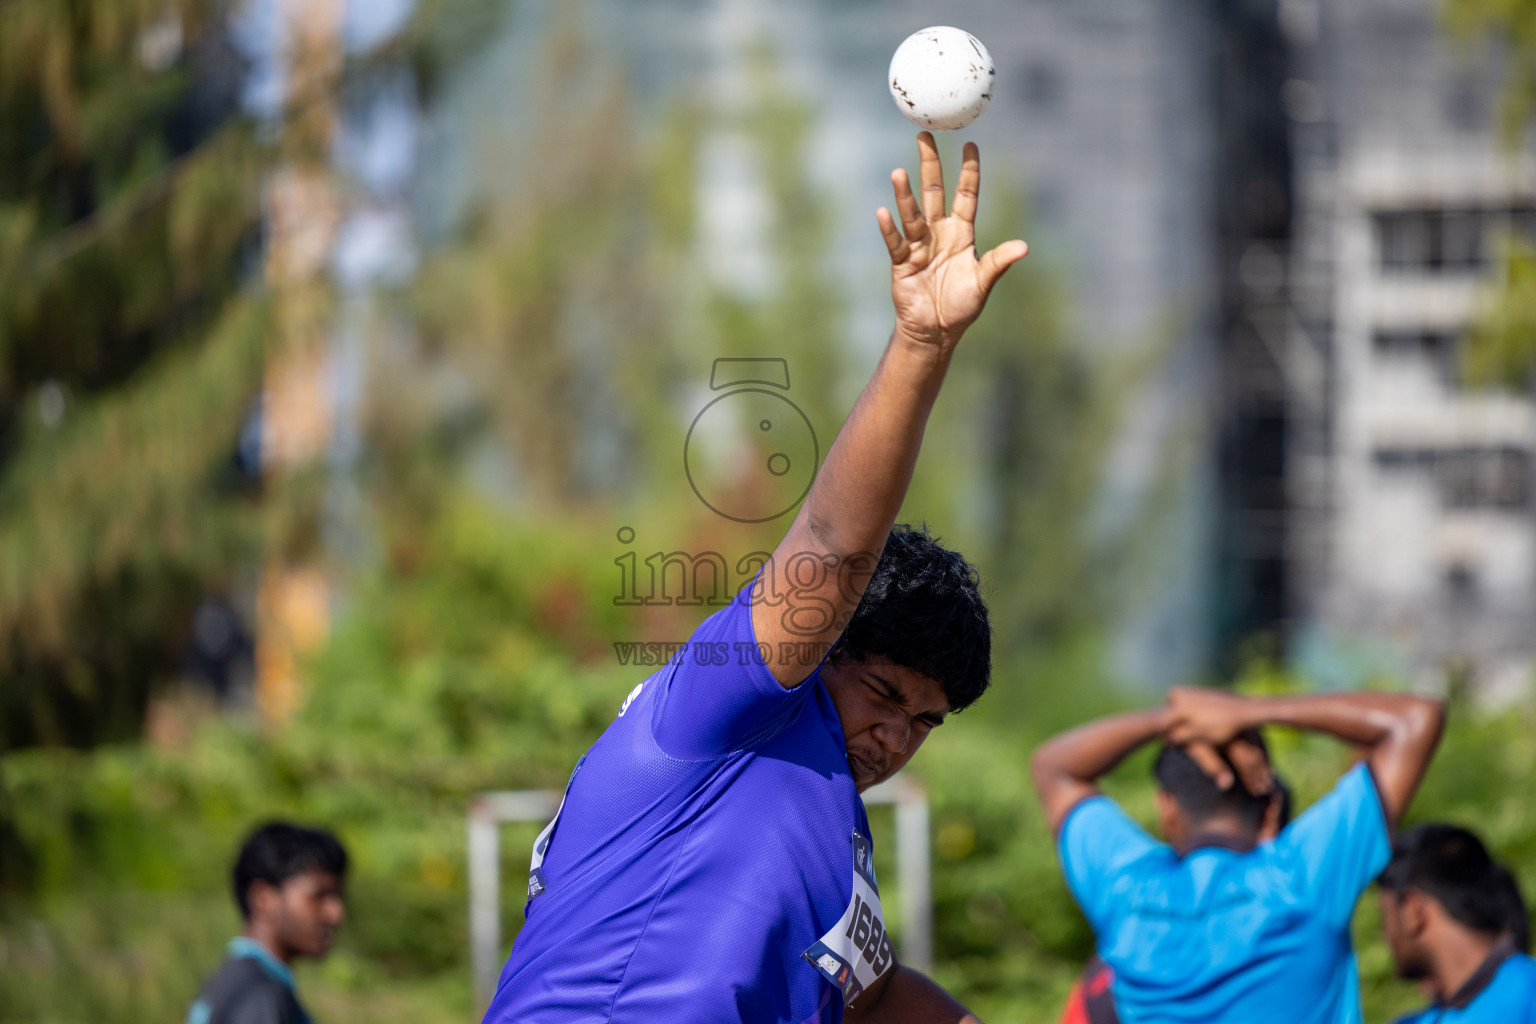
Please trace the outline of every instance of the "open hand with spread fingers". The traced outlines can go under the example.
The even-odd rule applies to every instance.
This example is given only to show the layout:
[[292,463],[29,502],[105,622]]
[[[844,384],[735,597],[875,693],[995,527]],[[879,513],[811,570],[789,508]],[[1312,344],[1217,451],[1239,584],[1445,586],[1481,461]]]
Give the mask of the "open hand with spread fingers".
[[1009,267],[1028,253],[1028,245],[1020,240],[1007,241],[979,256],[975,243],[975,225],[980,179],[979,151],[974,143],[965,143],[959,180],[951,209],[947,212],[941,163],[933,135],[925,131],[919,134],[921,202],[914,196],[907,173],[901,168],[892,172],[896,209],[901,221],[899,229],[889,209],[881,207],[876,215],[892,261],[892,295],[896,310],[898,334],[913,343],[935,346],[946,355],[982,310],[993,286]]

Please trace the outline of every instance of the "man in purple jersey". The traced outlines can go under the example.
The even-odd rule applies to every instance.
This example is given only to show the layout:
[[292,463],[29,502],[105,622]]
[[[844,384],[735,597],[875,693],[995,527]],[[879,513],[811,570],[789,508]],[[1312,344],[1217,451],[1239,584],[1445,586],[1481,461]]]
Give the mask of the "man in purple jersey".
[[1028,251],[1016,240],[978,256],[973,237],[980,174],[977,148],[967,142],[952,210],[948,211],[934,137],[920,133],[921,198],[914,196],[904,170],[892,172],[897,218],[883,207],[876,215],[891,258],[896,325],[880,363],[845,423],[790,529],[749,588],[702,624],[677,658],[633,690],[614,722],[575,767],[560,811],[534,844],[526,918],[485,1019],[490,1024],[576,1022],[828,1022],[859,1020],[953,1024],[976,1019],[928,978],[900,964],[885,927],[861,792],[898,771],[945,716],[977,700],[989,681],[990,631],[974,570],[923,532],[892,527],[912,474],[925,426],[954,349],[1004,271]]

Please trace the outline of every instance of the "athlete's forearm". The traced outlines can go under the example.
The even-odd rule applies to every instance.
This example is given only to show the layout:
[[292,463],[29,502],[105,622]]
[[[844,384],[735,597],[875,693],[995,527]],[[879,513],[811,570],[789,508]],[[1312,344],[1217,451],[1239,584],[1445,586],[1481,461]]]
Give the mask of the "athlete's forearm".
[[784,686],[794,685],[815,667],[827,647],[835,642],[857,606],[877,564],[911,480],[926,425],[947,369],[950,349],[913,342],[897,331],[819,470],[800,511],[774,553],[764,578],[793,584],[805,614],[779,607],[777,594],[753,606],[753,621],[757,639],[770,647],[769,669]]
[[1320,732],[1366,748],[1367,759],[1377,783],[1387,816],[1395,823],[1407,808],[1439,741],[1444,714],[1442,701],[1406,694],[1361,692],[1256,699],[1248,702],[1252,726],[1279,725]]
[[1110,716],[1093,721],[1053,737],[1035,751],[1031,758],[1031,774],[1044,808],[1051,831],[1056,832],[1074,805],[1097,792],[1096,780],[1111,771],[1134,750],[1161,737],[1167,728],[1168,712],[1164,707]]
[[978,1019],[936,983],[918,971],[898,964],[878,991],[868,992],[845,1011],[844,1019],[851,1022],[871,1022],[875,1024],[982,1024]]
[[834,442],[814,482],[790,535],[803,529],[821,551],[842,557],[881,550],[910,484],[926,425],[947,370],[950,351],[908,340],[897,330],[892,336],[878,366]]
[[1271,725],[1285,726],[1327,734],[1349,743],[1369,747],[1385,742],[1428,713],[1438,714],[1439,702],[1407,694],[1368,692],[1336,693],[1253,698],[1244,701],[1248,725],[1255,728]]

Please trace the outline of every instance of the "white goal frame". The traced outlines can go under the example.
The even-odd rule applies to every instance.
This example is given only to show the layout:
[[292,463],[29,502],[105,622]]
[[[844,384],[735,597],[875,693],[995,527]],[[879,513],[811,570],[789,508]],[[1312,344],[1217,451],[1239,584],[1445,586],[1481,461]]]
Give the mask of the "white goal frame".
[[[547,823],[559,808],[562,792],[553,790],[483,792],[472,800],[468,815],[468,883],[471,968],[477,1012],[484,1012],[494,993],[503,957],[500,923],[500,825],[507,823]],[[866,805],[894,805],[896,871],[902,911],[901,961],[923,971],[931,970],[933,951],[931,871],[928,800],[923,787],[916,780],[899,776],[869,789],[862,797]]]

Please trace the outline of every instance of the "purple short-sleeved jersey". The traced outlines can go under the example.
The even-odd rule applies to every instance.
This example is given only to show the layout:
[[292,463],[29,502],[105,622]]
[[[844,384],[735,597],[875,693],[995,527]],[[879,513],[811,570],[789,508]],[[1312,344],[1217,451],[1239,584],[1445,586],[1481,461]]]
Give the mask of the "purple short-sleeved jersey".
[[[528,913],[485,1019],[488,1024],[575,1022],[839,1022],[844,996],[803,954],[845,921],[852,936],[857,913],[853,835],[870,836],[866,815],[849,771],[840,721],[817,672],[792,691],[780,686],[757,654],[747,590],[703,623],[677,659],[636,688],[614,721],[579,763],[530,882]],[[871,942],[877,972],[890,964],[889,943]]]

